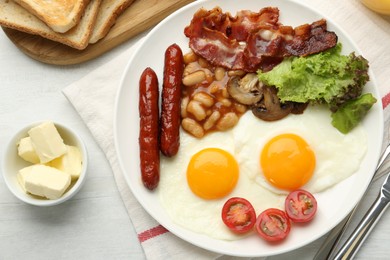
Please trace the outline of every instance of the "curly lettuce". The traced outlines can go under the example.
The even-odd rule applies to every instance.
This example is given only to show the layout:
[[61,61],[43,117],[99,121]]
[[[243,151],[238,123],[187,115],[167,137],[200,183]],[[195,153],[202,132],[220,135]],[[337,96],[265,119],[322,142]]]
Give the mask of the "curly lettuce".
[[369,93],[367,93],[354,100],[350,100],[346,102],[335,112],[331,114],[332,120],[332,125],[336,128],[341,132],[345,134],[352,130],[365,116],[374,103],[376,103],[377,99]]
[[[313,103],[326,104],[332,112],[338,111],[346,102],[358,99],[362,94],[363,88],[369,79],[368,70],[369,67],[368,62],[364,57],[355,55],[353,52],[348,55],[342,55],[341,50],[342,46],[339,42],[335,47],[320,53],[304,57],[292,57],[286,58],[278,65],[270,71],[266,72],[258,71],[258,76],[260,80],[267,85],[274,86],[278,89],[277,95],[282,103],[289,101],[304,103],[310,102]],[[370,106],[362,106],[362,108],[354,109],[360,111],[365,115],[372,105]],[[360,116],[355,118],[359,121],[363,118]],[[356,113],[342,113],[351,115]],[[336,124],[336,129],[337,127],[341,124]]]

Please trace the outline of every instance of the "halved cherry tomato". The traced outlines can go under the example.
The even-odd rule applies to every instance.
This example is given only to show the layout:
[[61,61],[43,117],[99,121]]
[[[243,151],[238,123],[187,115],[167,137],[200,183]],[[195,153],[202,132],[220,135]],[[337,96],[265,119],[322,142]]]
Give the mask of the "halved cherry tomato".
[[264,211],[257,217],[256,226],[257,233],[263,238],[268,241],[273,242],[280,241],[286,238],[290,231],[291,226],[290,221],[285,212],[279,209],[273,208],[269,208]]
[[252,229],[256,221],[256,214],[254,209],[251,203],[247,199],[237,197],[233,197],[226,201],[223,207],[222,212],[222,219],[226,226],[231,230],[236,233],[245,233]]
[[307,222],[313,219],[317,210],[317,202],[313,195],[309,192],[304,190],[297,190],[292,192],[286,197],[285,204],[285,209],[288,216],[293,222],[297,222],[301,223],[303,222]]

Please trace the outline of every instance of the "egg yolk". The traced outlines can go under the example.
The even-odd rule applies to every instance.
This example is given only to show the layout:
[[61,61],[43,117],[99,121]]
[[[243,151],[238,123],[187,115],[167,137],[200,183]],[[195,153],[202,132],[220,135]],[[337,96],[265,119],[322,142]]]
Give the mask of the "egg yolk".
[[237,182],[239,174],[239,169],[238,164],[233,156],[229,153],[221,149],[215,148],[207,148],[196,153],[191,159],[187,168],[187,181],[192,192],[203,199],[216,199],[221,198],[229,194],[235,186]]
[[314,152],[312,150],[305,140],[294,134],[283,134],[275,137],[268,141],[264,147],[261,154],[260,162],[265,178],[273,185],[278,188],[289,190],[297,189],[307,183],[312,177],[315,167],[316,161]]

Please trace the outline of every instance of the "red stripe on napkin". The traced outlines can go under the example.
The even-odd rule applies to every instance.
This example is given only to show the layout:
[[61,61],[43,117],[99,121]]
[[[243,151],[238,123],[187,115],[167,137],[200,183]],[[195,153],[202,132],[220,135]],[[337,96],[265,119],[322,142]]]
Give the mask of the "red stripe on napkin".
[[163,234],[169,231],[164,227],[161,225],[157,225],[159,226],[154,227],[139,234],[138,233],[138,238],[141,243],[147,240],[152,238]]
[[382,101],[383,109],[387,107],[390,103],[390,93],[386,94],[382,99]]

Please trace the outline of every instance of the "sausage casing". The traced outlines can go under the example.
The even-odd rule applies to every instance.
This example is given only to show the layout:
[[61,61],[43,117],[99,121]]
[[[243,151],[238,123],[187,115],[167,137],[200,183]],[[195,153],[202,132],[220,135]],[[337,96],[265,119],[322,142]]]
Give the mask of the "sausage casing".
[[159,141],[159,96],[158,79],[155,72],[150,68],[146,68],[141,75],[139,82],[139,104],[140,126],[139,138],[140,158],[140,165],[142,181],[145,187],[151,190],[157,187],[160,175],[160,164]]
[[178,151],[180,144],[179,129],[180,131],[180,107],[181,95],[182,77],[184,66],[182,50],[180,48],[177,44],[172,44],[167,49],[165,53],[163,83],[162,95],[161,114],[161,122],[160,149],[163,154],[168,157],[174,156]]

